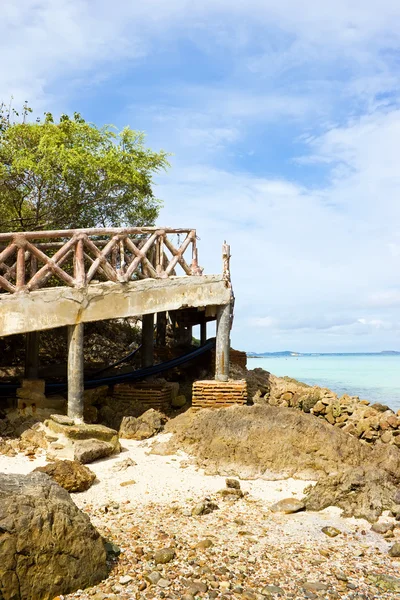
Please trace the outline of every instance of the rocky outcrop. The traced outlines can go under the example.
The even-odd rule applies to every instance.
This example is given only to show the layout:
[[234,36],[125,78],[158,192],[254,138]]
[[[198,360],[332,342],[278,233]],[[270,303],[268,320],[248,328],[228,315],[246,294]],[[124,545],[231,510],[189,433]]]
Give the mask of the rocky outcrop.
[[251,401],[258,404],[267,404],[275,406],[295,408],[314,415],[349,434],[362,440],[369,444],[376,444],[394,445],[400,448],[400,411],[396,414],[388,406],[378,403],[372,404],[367,400],[362,400],[356,396],[343,395],[339,397],[329,389],[316,386],[312,387],[288,377],[277,377],[261,369],[257,368],[252,371],[247,371],[245,376],[248,384]]
[[119,432],[120,438],[140,440],[147,439],[162,431],[167,420],[167,417],[162,413],[153,409],[149,409],[144,414],[137,418],[130,416],[124,417],[122,420]]
[[59,460],[41,467],[37,467],[34,471],[42,472],[48,475],[57,483],[62,487],[69,492],[80,492],[88,490],[96,479],[96,475],[87,467],[77,461]]
[[102,425],[96,424],[76,424],[74,420],[64,415],[52,415],[50,419],[46,420],[44,424],[44,430],[49,441],[47,452],[47,459],[52,460],[65,459],[78,461],[83,464],[89,463],[94,461],[120,452],[120,445],[117,431]]
[[164,430],[175,435],[161,448],[156,446],[154,451],[163,454],[181,449],[187,451],[208,474],[235,475],[247,479],[259,477],[270,479],[289,477],[318,480],[317,487],[309,490],[306,505],[310,510],[319,510],[330,505],[336,505],[343,509],[347,515],[362,516],[373,521],[385,510],[400,511],[400,506],[396,508],[395,494],[400,482],[400,450],[393,446],[370,446],[319,419],[299,411],[265,405],[255,405],[222,409],[190,410],[170,421]]
[[103,541],[99,534],[91,524],[88,516],[81,512],[72,501],[67,491],[63,489],[45,474],[36,472],[28,475],[10,475],[0,474],[0,598],[7,600],[49,600],[60,594],[64,594],[96,584],[107,575],[106,554]]
[[340,470],[343,466],[357,466],[369,461],[371,454],[371,449],[350,436],[309,415],[296,411],[265,405],[256,405],[219,409],[204,409],[197,412],[192,409],[168,422],[164,431],[175,433],[169,444],[172,450],[182,449],[195,456],[199,463],[206,468],[206,472],[227,475],[234,474],[244,478],[254,478],[258,477],[273,478],[294,476],[305,479],[316,479],[324,475]]
[[371,521],[375,521],[384,510],[388,510],[396,514],[400,509],[400,504],[395,502],[397,487],[392,476],[384,469],[373,466],[364,466],[355,468],[348,468],[338,473],[334,473],[319,480],[316,485],[306,490],[305,503],[307,509],[318,511],[333,505],[342,509],[345,517],[353,516]]

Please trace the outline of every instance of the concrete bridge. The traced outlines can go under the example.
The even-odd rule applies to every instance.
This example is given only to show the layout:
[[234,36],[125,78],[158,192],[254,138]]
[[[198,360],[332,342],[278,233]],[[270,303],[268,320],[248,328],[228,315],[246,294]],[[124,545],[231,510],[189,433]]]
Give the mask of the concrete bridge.
[[142,367],[153,365],[154,324],[156,319],[158,341],[165,344],[166,313],[173,313],[191,338],[191,326],[200,324],[202,343],[207,339],[207,321],[217,319],[216,379],[222,381],[228,380],[232,293],[229,268],[230,246],[223,245],[223,266],[221,274],[205,275],[198,263],[196,230],[192,229],[144,228],[107,228],[11,233],[0,233],[0,337],[16,334],[26,334],[26,353],[25,374],[26,378],[36,378],[38,373],[39,339],[38,332],[62,326],[68,326],[68,415],[77,420],[83,420],[83,339],[85,322],[142,315]]

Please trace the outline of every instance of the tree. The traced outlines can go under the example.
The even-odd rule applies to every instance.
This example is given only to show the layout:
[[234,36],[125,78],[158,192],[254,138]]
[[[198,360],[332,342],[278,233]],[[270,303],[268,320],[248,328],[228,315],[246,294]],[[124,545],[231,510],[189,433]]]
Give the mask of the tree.
[[22,114],[0,105],[0,232],[106,226],[141,226],[154,224],[161,202],[154,197],[152,189],[152,176],[169,165],[165,151],[154,152],[144,146],[144,134],[126,127],[120,131],[111,126],[98,127],[85,121],[77,112],[71,117],[64,114],[56,123],[51,113],[45,113],[45,119],[29,123],[27,118],[31,110],[25,103]]

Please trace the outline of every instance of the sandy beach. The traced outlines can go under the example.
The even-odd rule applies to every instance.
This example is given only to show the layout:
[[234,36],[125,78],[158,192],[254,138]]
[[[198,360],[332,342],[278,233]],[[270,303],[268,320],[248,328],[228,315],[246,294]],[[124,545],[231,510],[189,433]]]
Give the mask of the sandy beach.
[[[151,440],[143,442],[124,440],[121,454],[89,465],[98,479],[88,491],[71,495],[74,501],[90,518],[101,534],[121,549],[118,560],[111,561],[109,578],[93,588],[69,594],[65,598],[92,598],[96,600],[142,598],[244,598],[250,599],[277,598],[338,598],[349,599],[398,598],[398,592],[389,589],[391,578],[399,575],[400,561],[388,556],[388,549],[400,536],[399,528],[387,539],[371,530],[371,524],[364,520],[341,518],[339,509],[332,507],[318,513],[302,512],[291,514],[271,512],[270,507],[276,502],[285,498],[301,498],[305,487],[312,482],[291,479],[273,481],[257,480],[240,482],[244,497],[236,501],[223,499],[218,492],[225,487],[225,477],[208,476],[190,464],[190,459],[183,451],[169,457],[151,454],[151,443],[164,440],[168,434],[161,434]],[[6,473],[27,473],[46,462],[45,456],[39,454],[32,460],[19,453],[16,457],[0,456],[0,470]],[[209,514],[192,516],[193,508],[206,498],[219,507]],[[163,564],[156,564],[155,553],[164,548],[173,548],[173,559]],[[326,527],[335,528],[337,535],[331,538],[321,530]],[[388,521],[388,515],[383,515],[379,521]]]

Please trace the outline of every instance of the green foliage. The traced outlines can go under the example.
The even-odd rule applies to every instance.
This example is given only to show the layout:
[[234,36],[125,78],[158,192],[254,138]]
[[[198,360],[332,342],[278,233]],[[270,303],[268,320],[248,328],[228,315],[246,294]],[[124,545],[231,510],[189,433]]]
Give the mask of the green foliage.
[[4,105],[0,105],[0,231],[15,231],[110,226],[141,226],[154,224],[161,202],[154,197],[152,189],[152,178],[155,173],[168,166],[167,155],[163,150],[157,154],[144,146],[144,133],[134,131],[127,127],[120,131],[111,126],[98,127],[85,121],[77,112],[71,117],[63,114],[56,123],[51,113],[46,113],[43,121],[28,122],[27,118],[31,110],[25,103],[21,114]]

